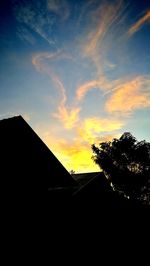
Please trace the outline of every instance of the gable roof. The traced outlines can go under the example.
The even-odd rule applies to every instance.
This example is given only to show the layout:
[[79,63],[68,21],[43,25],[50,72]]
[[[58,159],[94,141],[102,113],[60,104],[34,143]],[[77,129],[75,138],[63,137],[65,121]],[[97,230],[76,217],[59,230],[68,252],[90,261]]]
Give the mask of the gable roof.
[[0,121],[0,155],[1,165],[4,171],[4,178],[9,178],[15,179],[16,176],[19,183],[20,181],[22,186],[24,184],[28,181],[28,186],[32,185],[36,187],[38,182],[38,185],[43,184],[47,187],[47,180],[48,182],[48,187],[68,187],[72,186],[76,184],[75,180],[72,177],[54,155],[43,142],[27,123],[21,116],[17,116],[12,118],[6,119]]
[[78,173],[72,174],[72,177],[77,181],[80,186],[80,187],[86,185],[88,182],[101,173],[102,172],[89,172],[87,173]]
[[[124,206],[128,206],[128,200],[114,191],[113,190],[109,184],[109,182],[106,178],[103,172],[96,172],[95,175],[92,172],[92,178],[88,181],[82,184],[73,194],[73,195],[80,205],[85,204],[84,208],[88,207],[88,211],[90,210],[90,206],[93,211],[99,208],[100,207],[104,209],[106,208],[107,210],[121,208]],[[82,178],[86,177],[87,174],[83,174]]]

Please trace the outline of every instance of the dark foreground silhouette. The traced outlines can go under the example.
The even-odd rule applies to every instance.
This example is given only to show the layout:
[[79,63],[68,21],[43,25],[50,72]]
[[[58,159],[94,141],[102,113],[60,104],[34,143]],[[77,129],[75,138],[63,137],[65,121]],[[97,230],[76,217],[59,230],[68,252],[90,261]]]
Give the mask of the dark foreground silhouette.
[[1,171],[2,172],[1,183],[5,195],[9,192],[12,196],[12,201],[16,199],[19,205],[18,196],[19,196],[25,204],[30,203],[31,198],[34,202],[36,196],[39,196],[48,189],[48,200],[51,205],[55,206],[55,204],[62,205],[65,201],[65,205],[79,203],[84,205],[85,209],[92,205],[97,205],[98,208],[110,208],[115,209],[123,206],[134,205],[133,200],[132,202],[123,197],[119,196],[118,193],[114,192],[110,186],[109,183],[102,172],[77,174],[70,175],[67,171],[54,155],[21,116],[0,120],[0,149]]
[[68,243],[89,238],[95,236],[102,241],[108,237],[110,242],[112,231],[119,235],[120,231],[119,227],[122,226],[121,235],[125,235],[123,224],[133,229],[135,228],[135,224],[142,218],[145,224],[145,229],[148,221],[149,208],[127,199],[113,191],[102,172],[83,174],[75,174],[71,176],[48,148],[30,127],[21,116],[0,121],[0,152],[1,172],[2,220],[5,231],[10,240],[17,239],[18,243],[22,243],[25,245],[26,240],[31,249],[33,241],[36,246],[36,243],[46,229],[50,239],[56,240],[58,246],[62,243],[63,239],[67,239]]
[[144,204],[150,205],[150,143],[145,141],[146,140],[138,142],[134,136],[130,132],[126,132],[118,139],[114,139],[111,141],[101,142],[98,147],[92,144],[92,149],[94,153],[93,160],[94,158],[95,163],[99,165],[106,175],[109,182],[113,186],[114,190],[118,192],[131,199],[140,201]]

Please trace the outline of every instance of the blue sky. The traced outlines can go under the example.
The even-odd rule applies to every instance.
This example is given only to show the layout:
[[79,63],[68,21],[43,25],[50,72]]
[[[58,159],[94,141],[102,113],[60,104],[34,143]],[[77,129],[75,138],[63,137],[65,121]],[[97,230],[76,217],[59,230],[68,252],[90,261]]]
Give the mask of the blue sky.
[[0,119],[21,114],[49,147],[69,171],[73,168],[76,172],[95,171],[99,170],[92,160],[91,144],[96,143],[118,137],[125,131],[129,131],[139,140],[145,139],[150,142],[150,8],[150,2],[146,0],[141,1],[121,0],[84,0],[80,1],[66,0],[8,0],[0,2],[0,112]]

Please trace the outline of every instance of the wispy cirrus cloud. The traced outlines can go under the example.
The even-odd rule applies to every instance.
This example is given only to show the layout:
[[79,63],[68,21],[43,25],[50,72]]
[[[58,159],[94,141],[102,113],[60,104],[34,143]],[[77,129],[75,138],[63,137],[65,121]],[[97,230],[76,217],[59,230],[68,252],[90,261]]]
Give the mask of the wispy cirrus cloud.
[[[82,43],[82,58],[76,58],[76,60],[84,63],[87,58],[90,60],[95,69],[95,75],[93,79],[85,81],[78,86],[74,85],[74,103],[70,108],[68,105],[68,91],[65,87],[60,77],[55,72],[53,66],[53,62],[60,61],[64,58],[70,60],[73,55],[71,56],[61,51],[54,53],[40,53],[33,56],[32,62],[38,71],[46,74],[51,80],[59,93],[59,99],[57,109],[52,115],[61,121],[64,130],[69,129],[73,129],[74,133],[74,137],[71,141],[66,138],[57,138],[56,142],[54,137],[50,136],[45,140],[49,147],[51,147],[57,156],[63,163],[68,170],[83,171],[86,169],[90,171],[96,170],[91,159],[91,143],[97,142],[106,141],[118,136],[120,131],[122,130],[126,123],[125,118],[137,109],[141,109],[150,106],[150,96],[148,88],[149,84],[149,77],[138,76],[129,80],[129,78],[125,77],[110,79],[106,70],[106,69],[113,70],[116,68],[116,64],[107,58],[107,54],[112,48],[108,38],[109,34],[116,37],[112,37],[113,42],[118,35],[116,29],[122,19],[121,15],[124,9],[123,1],[118,1],[111,3],[99,4],[97,9],[90,12],[89,16],[91,23],[96,26],[90,28]],[[81,117],[82,101],[86,94],[92,89],[98,89],[102,91],[105,110],[107,117],[111,112],[111,118],[91,117],[88,113],[86,117]],[[60,16],[60,6],[57,1],[49,1],[48,10]],[[123,116],[121,119],[116,119],[116,113]],[[88,6],[92,5],[92,1],[89,1]],[[77,49],[81,49],[80,45]]]
[[81,100],[85,95],[87,92],[94,88],[99,88],[100,82],[97,80],[92,80],[90,81],[85,83],[78,87],[76,91],[76,96],[77,100]]
[[31,32],[26,28],[22,26],[19,26],[17,30],[17,34],[22,41],[27,42],[33,45],[37,42],[36,41]]
[[32,63],[38,71],[46,74],[50,77],[55,85],[56,89],[57,88],[61,95],[61,105],[64,105],[67,99],[66,95],[66,91],[63,84],[57,75],[54,71],[52,67],[45,62],[44,60],[58,60],[62,55],[60,51],[53,53],[44,52],[42,53],[38,53],[34,55],[33,55],[32,59]]
[[93,26],[95,26],[93,30],[89,32],[85,45],[83,47],[83,51],[85,55],[86,56],[90,56],[92,57],[96,55],[103,43],[106,36],[111,28],[111,27],[115,26],[118,22],[121,16],[121,14],[123,10],[123,2],[122,0],[118,0],[116,1],[111,3],[106,1],[104,4],[104,2],[99,4],[96,10],[92,10],[89,15],[92,22],[93,22]]
[[145,24],[145,23],[150,22],[150,9],[143,15],[145,16],[143,16],[129,28],[128,32],[128,36],[130,36],[130,37],[142,28]]
[[[60,94],[59,104],[57,108],[57,113],[52,114],[61,121],[66,129],[70,129],[76,126],[76,125],[80,119],[80,112],[82,108],[81,101],[85,96],[88,91],[95,89],[100,89],[105,94],[113,91],[118,89],[117,84],[123,82],[122,80],[109,80],[105,72],[105,65],[108,65],[108,60],[105,60],[105,56],[99,56],[100,48],[103,48],[105,45],[105,38],[109,31],[110,31],[111,27],[115,27],[116,23],[119,23],[122,12],[123,6],[123,1],[118,1],[112,4],[106,3],[98,6],[98,9],[89,14],[92,16],[92,20],[95,20],[96,25],[96,29],[90,31],[85,42],[83,46],[84,50],[84,56],[91,58],[96,68],[96,78],[88,81],[82,84],[76,88],[75,93],[75,104],[71,107],[67,107],[67,91],[63,83],[59,77],[55,72],[51,64],[49,66],[44,60],[54,61],[58,60],[59,61],[63,58],[70,59],[71,57],[61,52],[51,53],[40,53],[34,56],[32,61],[38,71],[46,73],[53,82]],[[48,3],[49,9],[54,12],[58,12],[60,7],[56,0]],[[109,103],[114,99],[112,95],[111,97],[106,103],[106,112],[110,110]],[[109,68],[113,69],[115,65],[109,61]],[[117,8],[115,4],[115,3],[117,3]],[[84,57],[82,59],[84,62]]]
[[66,0],[47,0],[47,4],[48,10],[60,16],[62,20],[65,20],[69,18],[70,14],[69,2]]
[[[83,99],[87,93],[91,90],[95,89],[99,89],[104,92],[110,91],[113,87],[116,81],[109,80],[107,74],[107,70],[112,71],[116,66],[116,64],[107,59],[107,57],[112,48],[112,43],[117,42],[118,34],[117,30],[122,22],[124,18],[123,14],[126,13],[126,6],[122,0],[112,1],[113,2],[106,1],[101,3],[98,1],[89,1],[87,6],[91,5],[91,10],[88,14],[88,17],[91,23],[89,30],[83,41],[82,46],[82,54],[83,58],[90,58],[91,62],[95,69],[95,79],[87,81],[79,86],[76,91],[76,98],[79,100]],[[93,10],[92,5],[97,3],[97,8]]]
[[143,109],[149,107],[150,107],[150,76],[138,76],[128,81],[124,82],[123,82],[114,88],[114,90],[110,98],[107,100],[106,105],[106,110],[109,112],[118,112],[116,113],[127,115],[125,114],[130,114],[134,111],[138,109]]
[[88,81],[84,83],[77,87],[76,92],[76,97],[77,101],[81,101],[86,95],[88,92],[94,89],[98,89],[102,91],[104,95],[110,92],[113,88],[116,83],[118,83],[118,80],[111,81],[107,80],[107,76],[106,78],[104,74],[103,76],[102,76],[98,79]]
[[63,124],[63,126],[67,129],[69,129],[73,128],[79,119],[79,116],[80,108],[75,106],[69,107],[66,106],[67,102],[67,97],[66,90],[62,82],[58,76],[53,69],[53,67],[48,65],[44,61],[45,59],[52,60],[50,59],[60,60],[65,57],[67,58],[71,58],[67,55],[60,53],[62,52],[57,52],[55,53],[39,53],[33,56],[32,58],[32,62],[36,69],[41,72],[46,74],[52,81],[54,85],[57,89],[60,94],[60,98],[59,103],[57,109],[57,113],[53,113],[53,116],[59,119]]
[[16,19],[21,25],[24,30],[23,29],[20,31],[19,36],[23,38],[24,38],[24,31],[26,32],[26,41],[31,40],[31,33],[28,35],[30,35],[28,38],[27,35],[28,28],[37,34],[51,45],[55,44],[55,42],[52,36],[52,29],[55,23],[56,20],[57,19],[50,15],[48,10],[43,1],[39,2],[40,1],[28,1],[24,1],[16,2],[13,7],[14,14]]

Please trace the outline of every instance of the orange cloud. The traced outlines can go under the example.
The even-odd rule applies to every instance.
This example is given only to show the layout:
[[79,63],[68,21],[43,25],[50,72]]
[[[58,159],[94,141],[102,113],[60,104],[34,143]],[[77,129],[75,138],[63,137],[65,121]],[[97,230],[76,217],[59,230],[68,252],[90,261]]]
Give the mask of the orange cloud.
[[75,107],[69,108],[65,107],[64,105],[60,105],[58,108],[58,113],[54,114],[54,116],[58,118],[63,124],[66,129],[71,129],[76,126],[77,121],[78,123],[79,117],[80,108]]
[[90,81],[82,85],[78,88],[77,87],[76,96],[77,100],[81,100],[85,95],[88,91],[94,88],[99,88],[99,84],[100,85],[98,81],[97,80],[94,80]]
[[44,62],[43,61],[44,59],[55,60],[59,60],[65,57],[69,58],[68,56],[64,54],[59,51],[60,52],[52,53],[39,53],[35,55],[33,55],[32,59],[32,63],[35,67],[37,70],[38,71],[47,74],[49,77],[53,82],[55,86],[61,94],[61,105],[64,105],[67,99],[66,94],[66,90],[63,84],[59,78],[54,71],[53,68],[48,65]]
[[111,82],[107,80],[107,79],[104,75],[98,80],[92,80],[85,83],[78,87],[76,91],[76,100],[78,101],[82,100],[89,91],[95,89],[99,89],[104,92],[105,92],[104,95],[110,92],[112,89],[114,85],[114,84],[118,83],[118,80],[112,81]]
[[59,59],[66,58],[70,59],[72,58],[67,55],[63,54],[59,52],[55,53],[40,53],[33,56],[32,61],[33,65],[35,66],[37,70],[48,75],[49,77],[53,82],[53,83],[60,93],[61,98],[59,102],[58,111],[59,112],[52,114],[57,118],[58,118],[66,129],[70,129],[74,127],[77,122],[79,118],[79,116],[80,108],[76,107],[74,107],[70,108],[66,107],[67,98],[66,94],[66,90],[62,82],[59,78],[54,71],[52,67],[48,66],[43,60],[46,59],[61,60]]
[[150,106],[150,89],[149,91],[150,85],[150,77],[144,77],[140,76],[133,79],[127,82],[121,84],[114,88],[114,91],[112,95],[108,100],[106,104],[106,110],[109,112],[119,112],[124,114],[128,114],[132,112],[137,109],[140,109],[145,108]]
[[[124,10],[123,7],[123,0],[118,0],[114,3],[100,3],[98,8],[94,11],[92,10],[90,13],[89,18],[91,22],[95,26],[90,27],[90,31],[84,41],[82,49],[83,55],[90,58],[96,69],[97,79],[89,81],[77,88],[76,95],[76,99],[79,100],[83,99],[87,92],[93,89],[97,88],[106,91],[112,89],[112,82],[109,81],[105,73],[106,68],[110,70],[116,66],[112,63],[105,59],[106,54],[111,44],[106,41],[105,37],[108,36],[111,27],[115,27],[117,23],[119,23],[122,18],[121,15]],[[92,2],[89,3],[92,4]]]
[[128,31],[128,35],[131,36],[139,30],[146,22],[150,21],[150,10],[148,10],[145,15],[141,18],[134,24],[132,25]]
[[104,119],[106,118],[101,119],[96,117],[92,117],[84,120],[84,121],[77,131],[81,139],[91,144],[95,142],[96,140],[96,142],[102,138],[102,134],[107,133],[113,132],[122,128],[123,126],[123,122],[118,120],[112,119]]
[[96,30],[95,30],[89,33],[87,42],[85,46],[84,47],[84,54],[87,56],[93,56],[97,50],[97,49],[102,43],[104,39],[110,28],[113,24],[118,18],[119,17],[123,1],[119,0],[116,4],[110,4],[106,3],[102,5],[101,3],[100,7],[94,12],[92,12],[91,20],[96,22],[97,25]]
[[32,58],[32,63],[37,69],[38,70],[40,71],[41,70],[40,66],[41,68],[41,64],[43,60],[44,59],[54,59],[60,56],[62,54],[59,52],[53,53],[43,52],[42,53],[38,53],[33,55]]

